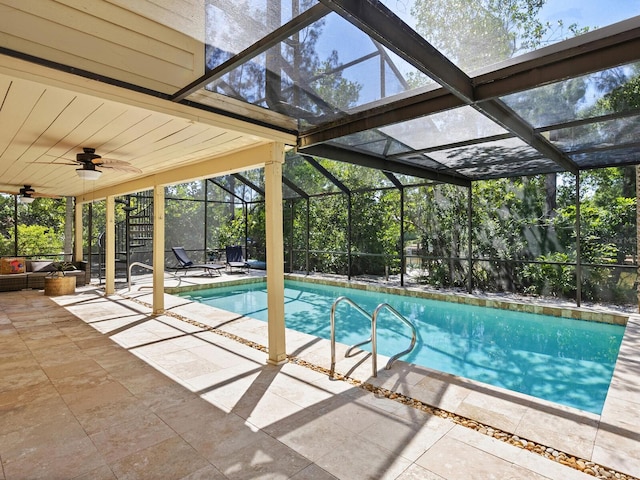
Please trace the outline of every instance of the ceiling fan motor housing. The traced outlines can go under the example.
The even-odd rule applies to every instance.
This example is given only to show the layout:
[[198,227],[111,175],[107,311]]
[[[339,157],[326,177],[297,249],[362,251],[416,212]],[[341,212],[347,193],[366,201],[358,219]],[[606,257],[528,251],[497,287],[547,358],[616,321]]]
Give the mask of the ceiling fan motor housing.
[[78,153],[76,156],[77,162],[81,163],[87,166],[91,165],[94,168],[93,160],[102,158],[101,156],[95,153],[95,148],[90,148],[84,147],[82,153]]
[[29,185],[24,185],[24,187],[20,188],[20,195],[25,196],[29,196],[35,193],[35,190]]

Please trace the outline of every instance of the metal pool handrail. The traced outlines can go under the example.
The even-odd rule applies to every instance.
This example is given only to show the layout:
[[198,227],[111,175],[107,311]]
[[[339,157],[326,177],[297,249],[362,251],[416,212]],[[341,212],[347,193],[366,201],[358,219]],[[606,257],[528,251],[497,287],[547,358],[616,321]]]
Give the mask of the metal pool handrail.
[[[153,271],[153,266],[145,264],[141,262],[134,262],[129,265],[128,270],[128,290],[131,291],[131,287],[132,281],[131,282],[132,274],[132,268],[135,266],[141,267]],[[168,273],[178,280],[179,285],[182,278],[171,272],[164,272]],[[142,286],[139,288],[153,288],[153,286]]]
[[395,316],[409,327],[412,332],[412,337],[409,348],[399,353],[392,356],[385,367],[386,371],[390,369],[392,364],[401,356],[406,354],[413,350],[416,342],[417,332],[413,323],[388,304],[384,303],[379,304],[371,315],[349,298],[345,296],[341,296],[336,299],[332,305],[330,318],[331,326],[331,361],[330,374],[333,375],[335,368],[335,313],[337,306],[340,302],[346,302],[352,306],[371,321],[371,337],[364,341],[356,344],[349,347],[345,353],[345,357],[349,357],[354,348],[370,343],[372,344],[372,376],[377,378],[377,317],[382,309],[387,309]]
[[390,312],[411,329],[412,333],[412,337],[409,348],[392,356],[387,363],[385,369],[388,370],[390,369],[392,364],[400,357],[412,351],[415,346],[417,337],[417,332],[415,327],[411,321],[410,321],[401,314],[387,303],[381,303],[375,308],[372,318],[372,324],[375,324],[377,321],[377,317],[382,309],[386,309]]
[[132,275],[131,275],[133,266],[137,266],[142,267],[150,270],[153,271],[153,267],[149,265],[145,264],[141,262],[134,262],[129,265],[128,270],[128,288],[130,292],[131,290],[131,279]]
[[331,362],[330,373],[333,375],[335,368],[335,311],[339,303],[344,301],[352,306],[372,322],[372,330],[371,337],[367,340],[350,347],[345,354],[346,358],[353,348],[372,342],[372,364],[373,376],[377,377],[377,351],[375,331],[376,331],[374,322],[372,316],[349,298],[345,296],[341,296],[336,299],[332,305],[330,318],[331,328]]

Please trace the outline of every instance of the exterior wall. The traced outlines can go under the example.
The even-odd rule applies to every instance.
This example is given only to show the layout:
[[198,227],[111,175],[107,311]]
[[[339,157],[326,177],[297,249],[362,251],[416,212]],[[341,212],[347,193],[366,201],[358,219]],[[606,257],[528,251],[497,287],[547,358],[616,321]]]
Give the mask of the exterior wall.
[[0,0],[0,45],[10,49],[165,93],[173,93],[204,73],[204,0],[159,1],[95,0]]

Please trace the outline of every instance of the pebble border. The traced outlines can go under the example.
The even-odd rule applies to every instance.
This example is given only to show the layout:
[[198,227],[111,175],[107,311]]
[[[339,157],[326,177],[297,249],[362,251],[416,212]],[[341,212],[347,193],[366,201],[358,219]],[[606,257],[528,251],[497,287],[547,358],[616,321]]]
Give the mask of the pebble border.
[[[417,399],[340,374],[292,355],[287,355],[288,362],[307,368],[326,375],[331,378],[343,381],[376,395],[387,398],[440,418],[447,419],[457,424],[502,441],[518,448],[524,449],[561,464],[603,480],[613,479],[620,480],[640,480],[639,478],[617,471],[595,463],[529,440],[468,418],[427,404]],[[209,331],[265,353],[269,353],[267,347],[234,334],[185,317],[176,313],[164,310],[160,315],[166,315],[199,328],[205,331]],[[136,298],[122,295],[126,299],[132,301],[148,308],[153,306]]]

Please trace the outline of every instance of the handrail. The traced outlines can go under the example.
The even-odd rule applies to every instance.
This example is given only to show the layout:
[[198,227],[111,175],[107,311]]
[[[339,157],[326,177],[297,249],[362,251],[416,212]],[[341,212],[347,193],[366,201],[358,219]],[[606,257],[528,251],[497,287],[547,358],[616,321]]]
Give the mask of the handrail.
[[131,290],[131,273],[132,269],[134,266],[138,266],[149,269],[149,270],[153,271],[153,267],[149,265],[139,262],[134,262],[129,265],[128,270],[128,288],[130,292]]
[[392,356],[387,363],[385,369],[388,370],[390,369],[392,364],[401,356],[406,354],[412,351],[415,345],[417,336],[417,332],[415,327],[412,322],[407,319],[401,314],[387,303],[381,303],[375,308],[372,318],[372,323],[376,323],[378,315],[383,308],[389,311],[412,330],[412,337],[409,348]]
[[[128,270],[128,288],[130,292],[131,290],[131,272],[133,267],[136,266],[142,267],[150,270],[153,271],[153,266],[148,265],[141,262],[134,262],[129,265]],[[178,278],[178,281],[180,281],[180,277],[171,272],[166,272],[173,276],[174,278]],[[153,286],[142,286],[139,288],[153,288]]]
[[339,303],[344,301],[352,306],[372,322],[372,333],[370,339],[350,347],[345,354],[345,358],[353,348],[372,342],[372,366],[373,376],[377,377],[377,353],[375,321],[371,315],[346,296],[341,296],[335,300],[332,306],[330,315],[331,329],[331,362],[330,373],[333,374],[335,369],[335,311]]
[[330,317],[331,327],[331,361],[330,374],[333,375],[335,371],[335,312],[338,304],[343,301],[348,303],[371,321],[371,337],[364,341],[356,344],[349,347],[345,353],[345,357],[348,357],[354,348],[370,343],[372,344],[372,376],[377,378],[377,318],[381,310],[386,309],[411,329],[412,333],[412,337],[409,348],[392,356],[387,363],[384,369],[389,370],[394,362],[400,357],[412,351],[415,346],[417,337],[417,332],[414,324],[387,303],[382,303],[378,305],[374,311],[373,315],[370,315],[356,303],[346,296],[341,296],[336,299],[332,305]]

